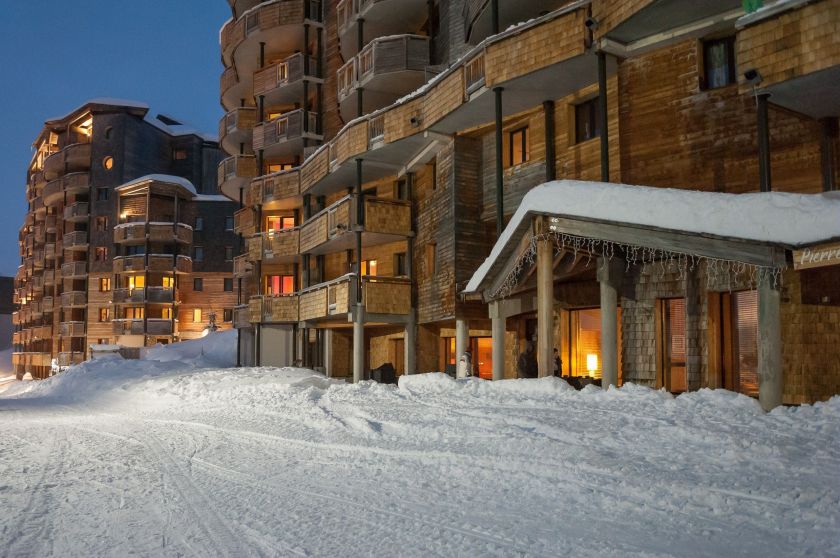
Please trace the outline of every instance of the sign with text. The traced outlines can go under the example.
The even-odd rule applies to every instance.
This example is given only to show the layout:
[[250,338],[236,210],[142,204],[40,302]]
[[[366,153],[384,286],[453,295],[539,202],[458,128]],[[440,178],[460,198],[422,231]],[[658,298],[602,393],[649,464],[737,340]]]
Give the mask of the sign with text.
[[836,265],[840,265],[840,243],[833,243],[835,244],[820,245],[793,251],[794,269],[799,270]]

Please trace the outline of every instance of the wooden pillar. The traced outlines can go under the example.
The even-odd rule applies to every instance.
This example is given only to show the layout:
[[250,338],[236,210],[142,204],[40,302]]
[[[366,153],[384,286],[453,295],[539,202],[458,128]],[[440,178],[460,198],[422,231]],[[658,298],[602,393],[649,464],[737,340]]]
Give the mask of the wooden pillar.
[[364,328],[364,313],[362,285],[362,238],[363,212],[363,201],[362,186],[363,174],[362,159],[356,159],[356,180],[354,197],[356,204],[355,260],[354,264],[355,280],[353,293],[355,294],[355,306],[353,316],[353,374],[354,384],[364,380],[365,341]]
[[495,116],[495,159],[496,197],[496,227],[497,237],[501,237],[504,226],[504,165],[503,142],[503,111],[502,96],[503,88],[497,87],[493,89],[494,96]]
[[413,374],[417,373],[416,356],[416,312],[412,307],[405,326],[404,335],[404,374]]
[[758,365],[759,387],[759,401],[764,410],[769,411],[782,404],[783,390],[783,380],[781,346],[781,325],[780,304],[781,298],[778,284],[770,274],[764,273],[759,277],[758,294]]
[[765,93],[761,93],[756,96],[757,104],[757,119],[759,162],[760,188],[760,192],[768,192],[772,191],[771,169],[769,127],[769,119],[768,102],[769,94]]
[[504,379],[505,365],[505,355],[506,351],[505,342],[505,334],[506,318],[502,313],[501,304],[497,301],[492,301],[489,306],[489,312],[491,320],[492,350],[492,379],[495,381]]
[[353,356],[352,360],[353,366],[353,382],[358,383],[364,379],[365,334],[364,331],[364,307],[360,304],[356,304],[353,317]]
[[601,334],[602,386],[606,388],[611,385],[618,386],[618,337],[617,324],[618,302],[619,293],[623,271],[623,261],[616,258],[610,259],[599,257],[597,264],[598,268],[597,273],[600,289],[600,306],[602,327]]
[[[537,240],[536,264],[537,268],[537,356],[538,373],[539,377],[553,376],[553,355],[554,341],[553,337],[554,327],[553,319],[554,311],[554,291],[553,270],[554,248],[553,241],[549,238]],[[547,233],[549,228],[546,218],[539,218],[535,223],[535,233],[540,234]]]
[[460,378],[462,377],[460,367],[458,364],[462,355],[469,349],[469,322],[463,318],[456,318],[455,344],[456,358],[456,377]]
[[333,351],[334,331],[331,329],[325,329],[323,332],[323,350],[324,372],[327,377],[333,377],[333,368],[332,363]]

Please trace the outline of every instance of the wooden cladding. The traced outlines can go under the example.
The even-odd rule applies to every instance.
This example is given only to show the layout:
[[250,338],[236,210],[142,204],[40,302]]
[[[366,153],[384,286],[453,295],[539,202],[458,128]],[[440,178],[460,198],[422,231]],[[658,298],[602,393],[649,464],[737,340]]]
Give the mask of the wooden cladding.
[[406,315],[411,311],[411,282],[405,279],[378,277],[363,277],[363,301],[366,313],[375,314],[387,314]]
[[310,55],[307,72],[304,53],[296,53],[288,58],[259,70],[254,75],[254,95],[258,97],[282,86],[300,81],[305,77],[317,77],[319,73],[316,57]]
[[250,179],[254,178],[258,175],[258,171],[256,161],[256,157],[252,155],[238,155],[227,158],[220,162],[218,169],[217,183],[220,188],[227,181],[236,178]]
[[223,139],[234,131],[249,131],[253,129],[256,124],[256,109],[252,107],[239,107],[224,115],[220,121],[219,130],[219,139]]
[[220,34],[220,39],[223,58],[227,65],[231,65],[233,53],[238,46],[249,36],[256,33],[269,31],[276,28],[289,25],[301,25],[307,20],[322,21],[322,9],[321,2],[317,0],[275,0],[270,2],[266,2],[244,13],[237,19],[228,21],[224,26]]
[[300,173],[296,170],[291,170],[272,174],[252,180],[246,195],[246,205],[260,205],[274,201],[278,201],[290,198],[297,197],[300,193]]
[[257,229],[257,213],[255,209],[251,207],[246,207],[239,210],[234,213],[234,232],[243,236],[250,236],[256,233]]
[[[148,271],[165,272],[190,273],[192,272],[192,260],[189,256],[180,255],[176,256],[164,254],[148,254]],[[138,255],[136,256],[123,256],[113,258],[113,273],[125,273],[146,271],[147,267],[146,262],[147,255]]]
[[274,323],[295,322],[299,321],[299,299],[298,295],[288,295],[286,296],[258,296],[252,297],[249,301],[249,319],[251,323],[261,323],[270,322]]
[[248,247],[248,257],[249,261],[263,261],[270,262],[277,259],[284,258],[291,258],[296,257],[299,253],[299,228],[266,232],[248,239],[247,243]]
[[299,109],[284,114],[269,121],[258,125],[254,128],[253,145],[255,150],[267,149],[291,140],[301,138],[308,134],[317,134],[319,129],[319,122],[318,113]]
[[114,243],[146,242],[147,238],[150,242],[167,243],[175,242],[187,244],[191,244],[193,239],[193,229],[188,225],[181,223],[130,223],[120,225],[114,228]]
[[117,335],[169,335],[173,334],[174,326],[173,320],[169,319],[150,319],[145,320],[141,319],[116,319],[112,321],[113,334]]
[[338,95],[340,101],[351,93],[353,89],[364,86],[367,81],[374,76],[406,71],[425,71],[430,62],[429,55],[429,37],[417,35],[402,35],[400,36],[374,39],[356,56],[338,70]]

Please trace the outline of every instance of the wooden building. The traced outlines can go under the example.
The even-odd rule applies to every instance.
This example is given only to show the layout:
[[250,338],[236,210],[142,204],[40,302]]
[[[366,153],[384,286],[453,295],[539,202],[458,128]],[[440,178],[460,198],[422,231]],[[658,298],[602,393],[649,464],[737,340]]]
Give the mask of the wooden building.
[[[723,193],[774,192],[814,193],[836,188],[838,169],[837,127],[840,0],[778,1],[747,15],[740,0],[658,2],[466,0],[229,1],[234,15],[222,31],[222,103],[229,112],[222,121],[223,146],[230,156],[219,175],[223,193],[242,203],[236,222],[244,241],[235,266],[241,293],[237,316],[241,363],[286,364],[297,362],[359,381],[386,361],[401,373],[447,369],[470,347],[477,373],[485,378],[515,376],[517,361],[527,342],[539,339],[536,308],[525,308],[505,325],[506,351],[494,353],[492,312],[486,301],[462,292],[529,190],[555,179],[592,180]],[[600,359],[598,283],[594,275],[568,292],[568,325],[582,332],[575,344]],[[785,402],[813,401],[837,392],[837,371],[828,363],[806,364],[830,377],[819,390],[811,384],[785,394]],[[809,291],[807,309],[831,314],[833,294]],[[654,331],[632,339],[655,357]],[[572,373],[600,370],[567,354]],[[288,62],[297,54],[315,59],[301,73]],[[838,328],[828,316],[821,327],[828,344]],[[644,361],[622,360],[621,367],[651,367]],[[709,346],[693,347],[699,359],[709,359]],[[640,374],[633,380],[656,385],[654,376]],[[720,304],[746,304],[734,290],[734,298]],[[690,380],[685,390],[713,384]],[[675,317],[686,313],[662,302]],[[300,121],[296,110],[317,115]],[[638,335],[626,328],[615,335]]]
[[[34,144],[35,152],[28,173],[27,198],[29,209],[19,236],[22,262],[15,280],[19,309],[14,315],[14,366],[19,375],[29,372],[36,378],[48,377],[52,370],[90,358],[89,346],[121,344],[134,347],[198,337],[209,324],[209,314],[215,314],[218,327],[231,327],[236,297],[233,286],[232,261],[238,240],[233,231],[234,203],[217,193],[215,175],[220,155],[217,142],[165,115],[152,116],[146,104],[100,98],[88,102],[66,116],[48,121]],[[199,291],[189,288],[202,282],[207,286]]]

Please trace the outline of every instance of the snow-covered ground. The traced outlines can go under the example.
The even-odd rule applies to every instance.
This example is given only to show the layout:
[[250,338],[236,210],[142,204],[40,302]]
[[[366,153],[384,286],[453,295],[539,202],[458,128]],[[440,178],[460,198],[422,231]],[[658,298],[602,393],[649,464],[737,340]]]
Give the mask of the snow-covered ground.
[[606,392],[592,388],[577,393],[560,380],[456,381],[439,374],[404,377],[398,387],[373,384],[347,385],[302,369],[224,369],[233,337],[227,332],[177,347],[148,351],[153,362],[109,360],[85,364],[48,381],[19,383],[0,395],[0,555],[5,556],[701,556],[838,556],[840,545],[840,400],[764,414],[754,400],[726,392],[703,391],[677,397],[633,386]]

